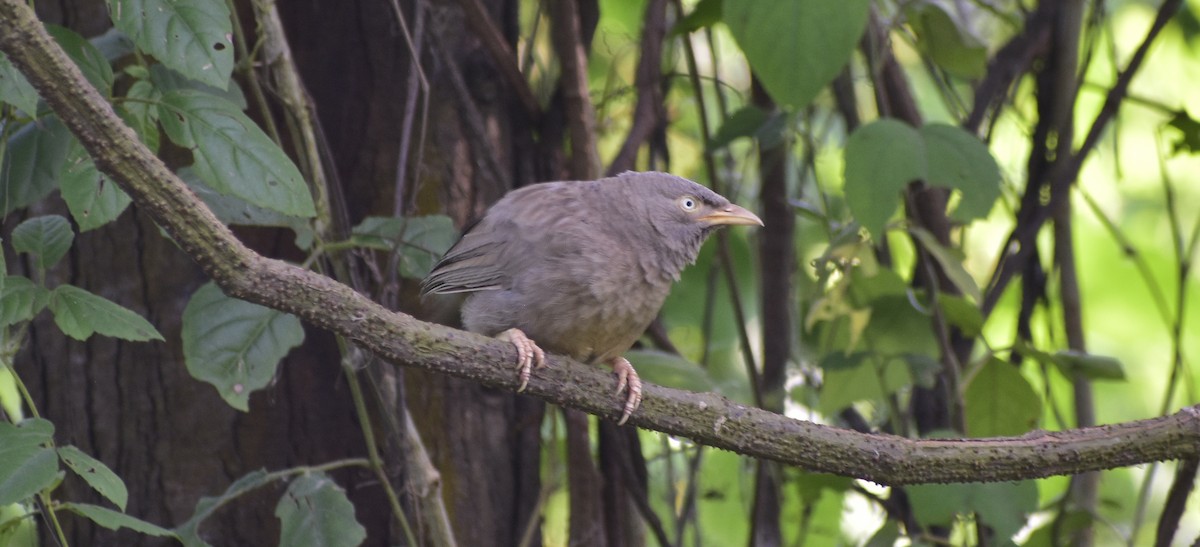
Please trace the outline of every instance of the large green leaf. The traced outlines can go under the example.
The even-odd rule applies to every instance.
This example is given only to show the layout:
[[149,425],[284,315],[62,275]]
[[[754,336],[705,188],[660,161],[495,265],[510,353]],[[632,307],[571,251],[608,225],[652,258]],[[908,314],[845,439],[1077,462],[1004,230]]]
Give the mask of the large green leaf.
[[117,530],[123,528],[128,528],[142,534],[158,537],[177,537],[175,532],[126,514],[103,507],[84,503],[65,503],[63,508],[85,517],[99,525],[110,530]]
[[1020,436],[1035,428],[1042,414],[1042,400],[1014,365],[992,357],[971,379],[964,394],[965,416],[967,432],[971,437]]
[[311,217],[316,213],[309,191],[297,167],[268,136],[233,104],[221,98],[195,91],[166,91],[160,104],[160,117],[164,130],[174,143],[192,150],[195,159],[194,168],[202,180],[215,190],[224,194],[236,196],[256,205],[294,216]]
[[62,174],[60,192],[81,232],[97,228],[115,220],[131,204],[131,199],[107,176],[99,172],[92,159],[78,141],[74,141],[66,161],[65,169]]
[[30,320],[48,304],[49,291],[45,288],[34,283],[30,279],[20,276],[5,276],[3,289],[0,293],[0,327]]
[[90,456],[74,446],[63,446],[58,448],[59,458],[73,471],[82,478],[96,491],[124,511],[128,498],[127,488],[121,478],[102,462]]
[[303,342],[304,332],[297,318],[289,314],[225,296],[215,284],[210,283],[203,286],[192,295],[183,315],[182,338],[185,361],[189,372],[193,377],[213,385],[228,404],[242,411],[248,411],[249,394],[266,386],[274,376],[279,361],[293,348]]
[[929,184],[960,191],[960,200],[951,217],[966,222],[987,216],[1000,193],[1000,171],[994,159],[985,145],[974,136],[957,127],[935,123],[916,129],[893,119],[882,119],[860,128],[851,135],[845,148],[845,193],[847,204],[856,220],[878,239],[887,221],[895,211],[901,199],[900,190],[914,180],[926,180]]
[[49,195],[57,186],[73,137],[57,117],[48,115],[17,130],[8,140],[0,170],[0,215],[5,215],[19,208],[27,206]]
[[992,545],[1013,545],[1011,539],[1026,523],[1027,516],[1038,509],[1038,489],[1036,481],[1019,481],[1021,482],[934,484],[914,485],[906,488],[916,520],[926,526],[949,526],[955,523],[955,515],[965,515],[975,513],[980,522],[988,526],[995,535],[986,542]]
[[187,76],[223,89],[229,82],[234,60],[234,49],[231,41],[232,23],[226,3],[218,0],[107,0],[115,27],[133,39],[140,49],[152,55],[167,66]]
[[42,270],[47,270],[57,264],[69,250],[74,238],[74,234],[69,223],[65,218],[58,215],[47,215],[30,218],[23,222],[14,229],[11,236],[14,250],[35,256],[37,267]]
[[239,198],[222,194],[214,190],[202,181],[191,167],[184,167],[178,170],[177,174],[209,208],[220,221],[228,225],[267,226],[289,228],[296,232],[295,243],[298,248],[306,250],[310,248],[315,235],[310,221],[304,218],[288,215],[257,206]]
[[52,440],[54,429],[53,424],[47,420],[34,418],[25,420],[15,425],[7,422],[0,422],[0,506],[18,502],[35,494],[55,482],[58,471],[58,460],[53,449],[45,445]]
[[848,62],[865,28],[870,4],[868,0],[740,0],[723,3],[723,17],[748,60],[755,74],[776,102],[797,109],[807,106],[827,84],[833,80]]
[[54,315],[56,325],[67,335],[78,340],[85,340],[95,333],[121,339],[135,341],[164,340],[161,334],[146,320],[134,312],[100,296],[68,284],[64,284],[55,288],[51,293],[49,306]]
[[850,136],[845,147],[845,184],[844,191],[847,204],[856,220],[874,236],[880,238],[886,223],[896,209],[899,202],[901,190],[910,182],[924,177],[927,170],[925,163],[926,151],[922,140],[916,129],[902,122],[891,119],[883,119],[861,127]]
[[0,100],[15,106],[30,117],[36,117],[39,97],[36,91],[28,81],[12,64],[6,55],[0,52]]
[[449,217],[442,214],[416,217],[368,217],[352,230],[353,241],[357,244],[365,247],[388,251],[396,250],[400,259],[399,269],[402,276],[420,280],[429,273],[435,263],[458,239],[458,233]]
[[848,366],[834,366],[826,367],[823,361],[823,382],[820,393],[818,409],[823,415],[832,416],[856,401],[883,401],[886,396],[912,383],[911,369],[900,359],[855,359]]
[[366,531],[354,518],[354,508],[341,488],[323,473],[304,474],[293,481],[277,505],[275,513],[281,522],[280,545],[307,547],[357,546],[366,539]]

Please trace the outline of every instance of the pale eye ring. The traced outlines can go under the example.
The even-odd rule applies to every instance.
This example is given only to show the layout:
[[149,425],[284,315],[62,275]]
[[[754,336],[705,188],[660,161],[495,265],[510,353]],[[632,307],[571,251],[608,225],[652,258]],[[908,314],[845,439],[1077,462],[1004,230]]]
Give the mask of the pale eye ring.
[[685,196],[678,199],[678,203],[682,210],[689,212],[694,211],[698,208],[698,203],[697,199],[691,196]]

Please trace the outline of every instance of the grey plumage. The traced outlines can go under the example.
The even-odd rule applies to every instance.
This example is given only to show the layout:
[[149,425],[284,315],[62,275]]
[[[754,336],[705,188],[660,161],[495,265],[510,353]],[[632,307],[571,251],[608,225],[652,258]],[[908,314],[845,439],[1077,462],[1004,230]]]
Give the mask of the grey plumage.
[[[446,253],[423,283],[421,293],[469,293],[462,310],[465,329],[494,337],[515,328],[543,349],[589,363],[610,362],[620,374],[623,366],[636,382],[636,374],[620,356],[628,350],[654,318],[682,269],[694,261],[706,236],[723,224],[762,224],[757,217],[701,185],[667,173],[628,173],[596,181],[558,182],[531,185],[507,194]],[[632,384],[623,421],[637,404]],[[528,364],[522,364],[522,379],[528,378]]]

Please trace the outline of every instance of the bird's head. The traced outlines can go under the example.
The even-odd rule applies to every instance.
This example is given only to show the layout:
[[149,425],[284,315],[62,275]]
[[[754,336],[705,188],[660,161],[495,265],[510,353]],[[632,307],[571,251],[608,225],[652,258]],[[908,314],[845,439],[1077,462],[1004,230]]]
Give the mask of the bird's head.
[[675,175],[655,172],[628,172],[616,177],[626,185],[626,190],[633,200],[632,207],[641,211],[654,232],[655,244],[661,254],[671,263],[669,267],[675,275],[685,265],[694,261],[704,240],[717,228],[729,225],[764,225],[758,217],[746,209],[731,203],[728,199],[699,184]]

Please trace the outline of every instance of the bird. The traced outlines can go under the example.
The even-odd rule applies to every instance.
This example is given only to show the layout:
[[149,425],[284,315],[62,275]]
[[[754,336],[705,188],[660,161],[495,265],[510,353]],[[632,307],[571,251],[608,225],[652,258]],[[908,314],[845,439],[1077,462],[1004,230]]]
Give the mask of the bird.
[[642,382],[631,364],[622,356],[640,337],[659,312],[672,286],[686,266],[694,263],[705,239],[720,227],[730,225],[764,225],[757,215],[696,182],[664,172],[629,172],[596,180],[535,183],[512,191],[498,201],[441,257],[421,284],[421,295],[467,293],[461,312],[464,329],[510,342],[517,350],[518,392],[525,390],[533,369],[545,366],[545,352],[564,355],[588,364],[608,364],[617,376],[616,396],[626,393],[618,425],[623,425],[642,402]]

